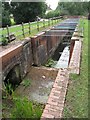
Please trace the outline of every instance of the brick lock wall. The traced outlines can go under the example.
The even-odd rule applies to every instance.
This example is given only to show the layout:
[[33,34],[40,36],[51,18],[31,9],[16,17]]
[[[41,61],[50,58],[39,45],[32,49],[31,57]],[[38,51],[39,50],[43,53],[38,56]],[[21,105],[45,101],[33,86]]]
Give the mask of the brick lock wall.
[[30,38],[26,38],[24,43],[21,45],[23,46],[22,49],[21,64],[21,68],[23,75],[22,73],[23,77],[22,75],[23,78],[25,76],[27,72],[29,72],[31,66],[33,62],[32,55],[31,41],[31,39]]
[[1,57],[2,59],[2,78],[4,81],[6,77],[10,71],[12,69],[17,65],[19,65],[20,69],[21,78],[23,78],[30,69],[30,65],[31,66],[33,61],[32,60],[32,55],[31,42],[30,38],[26,38],[28,39],[25,39],[25,41],[17,46],[18,47],[14,46],[13,48],[10,48],[6,51],[4,51]]
[[5,55],[5,52],[2,56],[2,79],[4,80],[6,77],[8,73],[16,64],[20,64],[20,53],[22,49],[22,46],[20,45],[14,49],[10,49],[7,54],[7,51]]
[[68,33],[68,31],[60,32],[59,30],[57,31],[47,30],[46,32],[42,32],[42,33],[35,36],[31,37],[32,48],[33,60],[33,64],[39,66],[45,63],[49,57],[50,58],[54,53],[54,52],[58,46],[63,40],[64,36]]
[[44,32],[39,35],[35,36],[31,38],[32,46],[33,60],[34,65],[36,65],[40,66],[40,65],[45,63],[47,59],[47,46],[46,37],[44,37]]

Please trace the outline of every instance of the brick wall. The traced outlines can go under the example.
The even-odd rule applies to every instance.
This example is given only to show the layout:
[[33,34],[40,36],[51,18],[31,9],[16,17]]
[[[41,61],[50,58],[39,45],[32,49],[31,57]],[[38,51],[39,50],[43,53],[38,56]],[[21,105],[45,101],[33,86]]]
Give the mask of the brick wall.
[[40,65],[45,63],[47,59],[47,41],[45,35],[44,37],[44,32],[40,33],[42,34],[39,34],[36,36],[31,37],[32,46],[33,60],[33,64],[36,65],[40,66]]
[[31,42],[30,38],[26,38],[24,42],[23,40],[23,42],[18,44],[17,46],[11,47],[7,49],[6,50],[1,52],[0,57],[1,60],[2,58],[2,78],[4,81],[6,77],[10,71],[11,70],[17,65],[21,68],[20,69],[21,78],[23,78],[29,70],[31,65],[32,65],[32,55]]
[[45,63],[47,59],[51,57],[54,53],[54,52],[58,46],[63,40],[63,39],[68,32],[68,30],[66,31],[52,30],[46,30],[48,31],[42,32],[42,33],[35,36],[31,37],[32,46],[33,56],[33,64],[36,65],[40,66],[41,65]]

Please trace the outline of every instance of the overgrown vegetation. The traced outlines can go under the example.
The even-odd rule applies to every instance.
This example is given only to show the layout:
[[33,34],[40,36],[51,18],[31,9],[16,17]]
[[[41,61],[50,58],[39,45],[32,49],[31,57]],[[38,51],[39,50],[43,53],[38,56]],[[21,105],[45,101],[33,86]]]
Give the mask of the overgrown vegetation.
[[30,119],[32,118],[39,119],[40,119],[41,116],[44,108],[44,105],[31,101],[27,98],[25,97],[22,98],[18,96],[15,96],[14,93],[12,97],[4,98],[3,97],[2,104],[2,110],[3,108],[2,113],[3,116],[2,117],[6,119],[8,118],[11,119],[28,119],[26,118]]
[[50,58],[45,65],[47,67],[52,67],[56,64],[56,60],[55,62],[52,58]]
[[[3,118],[8,119],[6,118],[15,119],[13,118],[17,119],[21,118],[19,119],[28,119],[26,118],[32,119],[30,118],[40,119],[41,116],[43,111],[44,105],[42,105],[38,103],[31,101],[27,98],[25,97],[21,97],[16,94],[15,91],[13,91],[12,87],[9,83],[6,87],[5,92],[6,93],[3,97],[2,102],[2,112]],[[28,84],[31,84],[27,82],[23,84],[26,86],[28,86]],[[12,95],[11,93],[12,90]],[[8,114],[7,112],[8,110]]]
[[8,99],[6,98],[10,97],[11,93],[13,95],[14,92],[11,84],[9,82],[6,86],[5,84],[2,94],[3,92],[2,97],[4,99]]
[[[80,25],[81,26],[85,27],[84,28],[84,37],[82,51],[82,58],[80,70],[80,74],[79,76],[74,74],[71,74],[70,77],[69,85],[68,90],[66,97],[66,101],[64,109],[63,117],[68,118],[88,118],[88,55],[89,57],[88,52],[88,20],[81,20]],[[90,25],[90,20],[89,23]]]
[[4,46],[8,44],[8,39],[4,36],[2,36],[1,45],[2,45]]
[[26,87],[28,87],[31,83],[31,81],[27,79],[23,80],[21,84]]
[[14,108],[12,110],[10,118],[20,118],[21,119],[26,118],[24,119],[28,118],[31,119],[29,118],[34,118],[39,119],[41,117],[42,111],[41,105],[35,103],[35,104],[31,102],[26,98],[17,98],[15,99],[14,100]]

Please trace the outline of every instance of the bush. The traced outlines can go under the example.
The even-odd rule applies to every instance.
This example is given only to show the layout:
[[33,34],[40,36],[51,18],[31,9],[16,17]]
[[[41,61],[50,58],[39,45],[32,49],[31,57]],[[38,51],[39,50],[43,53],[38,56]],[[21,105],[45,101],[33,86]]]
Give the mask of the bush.
[[13,17],[12,19],[11,17],[10,22],[11,20],[11,25],[15,25],[16,24]]
[[2,36],[1,44],[4,46],[8,44],[8,41],[6,37],[4,36]]
[[55,10],[56,11],[51,11],[46,14],[45,18],[47,19],[60,16],[60,12]]

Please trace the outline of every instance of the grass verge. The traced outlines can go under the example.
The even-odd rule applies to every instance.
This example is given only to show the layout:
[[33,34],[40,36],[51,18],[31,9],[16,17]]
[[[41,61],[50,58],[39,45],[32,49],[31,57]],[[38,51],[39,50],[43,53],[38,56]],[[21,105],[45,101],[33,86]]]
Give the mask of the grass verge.
[[71,74],[70,77],[68,89],[66,97],[66,100],[64,109],[63,114],[63,118],[88,118],[88,20],[84,19],[85,20],[81,20],[80,25],[82,26],[83,24],[84,30],[84,36],[82,50],[82,57],[80,70],[80,74],[79,76],[74,74]]

